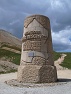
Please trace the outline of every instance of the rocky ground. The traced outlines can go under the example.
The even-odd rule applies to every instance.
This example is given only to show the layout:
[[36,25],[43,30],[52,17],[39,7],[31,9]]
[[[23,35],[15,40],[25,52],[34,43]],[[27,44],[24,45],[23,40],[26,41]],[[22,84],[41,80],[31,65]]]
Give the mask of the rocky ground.
[[8,86],[7,84],[1,83],[0,84],[0,94],[71,94],[71,83],[69,83],[61,85],[54,86],[44,87],[37,87],[33,88],[29,87],[30,88],[22,87],[24,88],[14,87]]
[[9,72],[11,72],[13,69],[14,71],[17,70],[18,67],[19,66],[11,62],[7,61],[0,60],[0,73]]

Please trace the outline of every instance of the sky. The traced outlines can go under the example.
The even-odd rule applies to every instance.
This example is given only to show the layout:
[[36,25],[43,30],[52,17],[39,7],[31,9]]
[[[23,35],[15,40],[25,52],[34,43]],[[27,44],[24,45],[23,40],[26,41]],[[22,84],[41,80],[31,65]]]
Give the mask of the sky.
[[0,0],[0,29],[4,29],[4,30],[8,31],[14,35],[19,38],[22,38],[23,32],[24,23],[24,19],[28,16],[35,14],[39,14],[44,15],[49,17],[51,26],[52,37],[53,47],[54,51],[61,52],[71,52],[71,0]]

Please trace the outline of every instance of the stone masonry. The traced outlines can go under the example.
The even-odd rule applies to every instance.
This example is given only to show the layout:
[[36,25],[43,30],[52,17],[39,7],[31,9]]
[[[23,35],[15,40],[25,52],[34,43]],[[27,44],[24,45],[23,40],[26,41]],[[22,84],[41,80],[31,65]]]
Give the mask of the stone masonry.
[[57,81],[57,73],[55,65],[54,67],[53,55],[52,40],[51,35],[50,22],[48,17],[41,15],[33,15],[28,17],[27,17],[24,22],[24,31],[22,41],[22,47],[21,60],[20,65],[18,69],[18,75],[17,79],[19,82],[28,83],[28,82],[31,83],[44,83],[53,82]]

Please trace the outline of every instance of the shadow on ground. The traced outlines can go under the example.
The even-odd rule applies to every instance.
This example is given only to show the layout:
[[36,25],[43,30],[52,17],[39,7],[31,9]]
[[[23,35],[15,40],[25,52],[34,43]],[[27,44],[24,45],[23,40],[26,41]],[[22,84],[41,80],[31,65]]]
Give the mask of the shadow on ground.
[[58,82],[71,82],[71,79],[67,79],[61,78],[63,79],[58,79]]

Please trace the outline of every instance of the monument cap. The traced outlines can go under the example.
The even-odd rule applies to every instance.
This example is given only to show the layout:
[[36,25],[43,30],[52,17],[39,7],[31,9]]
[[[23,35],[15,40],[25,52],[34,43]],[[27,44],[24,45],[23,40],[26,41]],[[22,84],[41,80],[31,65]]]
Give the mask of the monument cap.
[[42,15],[34,14],[36,15],[32,15],[26,18],[24,22],[24,27],[28,28],[26,27],[35,19],[43,26],[44,26],[45,29],[49,30],[50,28],[50,22],[49,18],[43,15]]

